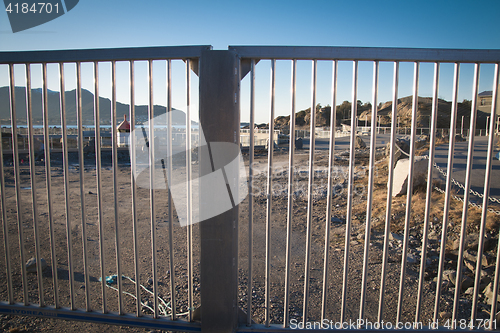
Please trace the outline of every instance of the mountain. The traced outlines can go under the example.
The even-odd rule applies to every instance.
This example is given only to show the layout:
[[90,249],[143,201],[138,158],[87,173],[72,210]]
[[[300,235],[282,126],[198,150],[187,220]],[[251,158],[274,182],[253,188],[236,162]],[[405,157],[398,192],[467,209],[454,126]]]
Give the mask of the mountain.
[[[428,97],[418,97],[417,122],[417,128],[430,128],[430,119],[432,112],[432,98]],[[398,99],[398,113],[399,123],[401,127],[411,127],[411,120],[413,97],[408,96]],[[451,107],[452,103],[442,99],[438,99],[437,128],[449,128],[451,119]],[[457,128],[461,127],[462,115],[464,120],[464,128],[469,128],[471,104],[470,100],[461,103],[457,103]],[[381,104],[378,109],[378,116],[381,126],[389,126],[392,122],[392,101]],[[330,106],[322,107],[319,104],[316,108],[316,127],[328,127],[330,124],[330,118],[331,110]],[[370,125],[371,121],[371,104],[367,103],[363,104],[358,100],[358,122],[359,126]],[[350,117],[351,103],[345,100],[341,105],[337,105],[337,127],[342,123],[350,125]],[[310,125],[311,108],[296,113],[296,127],[299,129],[308,129]],[[476,129],[485,129],[487,119],[490,114],[477,109]],[[275,129],[280,129],[285,131],[289,128],[290,116],[278,116],[275,120]],[[267,128],[268,124],[262,124],[260,127]]]
[[[60,108],[60,93],[48,90],[48,117],[49,125],[54,126],[60,125],[61,121]],[[94,94],[87,90],[82,89],[82,118],[84,126],[90,126],[94,125]],[[26,92],[26,87],[15,87],[16,119],[18,125],[27,125]],[[76,90],[65,91],[66,117],[67,125],[77,125],[76,102]],[[32,115],[34,125],[43,125],[42,100],[42,89],[32,89]],[[0,120],[3,126],[10,124],[10,99],[8,87],[0,87]],[[100,125],[111,125],[111,102],[109,98],[99,97]],[[138,124],[146,122],[148,119],[148,105],[135,105],[136,120]],[[126,114],[129,120],[129,105],[118,102],[116,104],[116,116],[118,125],[122,120]],[[185,125],[185,112],[177,110],[172,113],[172,125]],[[154,105],[154,113],[155,117],[166,113],[166,106]]]
[[[432,114],[432,97],[418,97],[417,120],[417,128],[430,128],[430,118]],[[400,126],[407,127],[411,127],[411,117],[412,111],[413,95],[398,99],[397,110]],[[438,99],[437,108],[437,128],[450,128],[452,103],[442,99]],[[469,124],[471,112],[471,101],[465,101],[461,103],[457,103],[457,119],[456,126],[461,128],[462,115],[464,118],[464,128],[469,128]],[[382,105],[377,112],[380,117],[380,122],[382,126],[390,126],[392,121],[391,117],[392,111],[392,102],[387,102]],[[476,128],[482,129],[486,127],[487,117],[491,114],[477,110]],[[365,110],[358,117],[360,124],[364,124],[364,120],[367,119],[369,124],[371,121],[371,110]]]

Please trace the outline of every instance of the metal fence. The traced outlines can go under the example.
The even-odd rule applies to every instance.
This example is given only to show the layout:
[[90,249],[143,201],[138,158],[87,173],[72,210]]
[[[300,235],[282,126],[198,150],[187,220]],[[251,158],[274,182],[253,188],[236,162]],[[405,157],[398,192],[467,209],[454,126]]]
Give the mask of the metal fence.
[[[175,214],[171,195],[164,190],[140,188],[131,170],[136,161],[134,148],[122,162],[120,156],[129,152],[118,149],[117,120],[117,65],[129,76],[123,78],[131,100],[126,107],[132,133],[136,128],[136,91],[145,83],[148,98],[146,119],[155,117],[153,66],[165,68],[162,96],[167,96],[166,112],[172,111],[172,89],[176,88],[172,80],[173,62],[185,67],[185,105],[190,105],[191,70],[197,71],[198,61],[202,51],[212,47],[206,46],[125,49],[24,52],[5,52],[0,55],[0,63],[9,80],[7,110],[9,114],[10,136],[13,143],[10,158],[6,151],[0,152],[1,204],[3,230],[2,296],[1,313],[18,314],[187,331],[200,331],[200,324],[193,321],[195,296],[199,298],[199,268],[193,268],[193,225],[183,229],[173,222]],[[84,129],[92,128],[91,137],[102,139],[101,114],[100,88],[111,92],[111,103],[107,120],[111,127],[110,148],[103,147],[101,141],[84,138]],[[43,116],[43,134],[39,143],[35,145],[33,109],[41,109]],[[86,76],[93,84],[93,99],[90,106],[83,105],[85,91],[81,85]],[[18,132],[20,119],[26,122],[29,151],[22,152],[18,140],[25,140]],[[186,111],[184,142],[191,136],[190,107]],[[42,85],[42,99],[33,99],[32,80]],[[59,149],[43,149],[52,146],[50,140],[53,135],[63,139]],[[168,127],[170,150],[178,132]],[[173,171],[172,158],[164,162],[169,173]],[[150,140],[149,154],[154,159],[154,140]],[[146,129],[150,138],[155,136],[153,125]],[[137,66],[142,66],[142,77],[138,79]],[[55,91],[47,89],[51,82],[57,85]],[[67,86],[77,86],[69,96]],[[85,119],[84,111],[90,109],[90,119]],[[130,141],[133,148],[137,139],[132,135]],[[36,265],[26,264],[32,256]],[[102,79],[103,72],[107,73],[110,80]],[[137,124],[137,130],[144,130],[144,125]],[[154,169],[150,167],[149,178],[153,177]],[[67,137],[71,130],[73,142]],[[150,207],[144,211],[137,208]]]
[[[476,111],[480,65],[489,64],[493,97],[490,119],[496,119],[500,50],[458,50],[314,47],[265,47],[235,46],[226,51],[214,51],[208,46],[188,47],[0,53],[0,63],[8,74],[12,161],[0,150],[1,203],[4,268],[0,271],[3,287],[1,313],[41,316],[151,327],[175,331],[240,332],[308,330],[350,328],[385,329],[486,328],[496,325],[500,256],[485,255],[486,247],[497,247],[497,199],[491,197],[494,136],[487,137],[482,194],[472,190],[475,136],[469,136],[461,192],[452,185],[460,182],[452,176],[456,149],[458,90],[461,65],[473,64],[469,134],[476,132]],[[371,86],[372,117],[376,120],[381,63],[390,64],[392,106],[391,119],[398,119],[400,64],[413,64],[410,138],[408,154],[406,191],[396,198],[394,191],[396,158],[401,155],[396,120],[391,123],[388,149],[384,155],[377,145],[379,132],[375,121],[370,128],[368,150],[356,148],[356,132],[350,131],[345,148],[332,130],[323,151],[315,130],[315,112],[310,113],[310,132],[305,151],[296,151],[297,65],[310,61],[310,110],[317,106],[318,61],[331,65],[330,120],[332,129],[336,123],[337,92],[344,83],[339,81],[339,64],[352,66],[351,101],[358,101],[360,63],[372,65]],[[254,131],[249,131],[249,152],[245,158],[249,196],[240,205],[233,202],[225,212],[193,225],[193,189],[191,179],[214,172],[217,164],[205,152],[191,150],[191,69],[199,76],[199,124],[207,143],[224,141],[240,145],[240,116],[244,107],[241,96],[248,92],[249,128],[255,128],[257,67],[270,66],[268,127],[273,129],[276,116],[277,61],[290,63],[290,109],[289,148],[267,151],[266,156],[256,156]],[[165,62],[166,114],[172,110],[171,61],[185,61],[186,150],[180,167],[171,159],[161,160],[164,182],[178,171],[186,177],[187,228],[178,226],[180,206],[175,207],[168,186],[156,188],[155,162],[155,126],[142,127],[149,164],[146,174],[147,189],[136,187],[134,149],[130,149],[130,164],[121,163],[117,140],[116,66],[119,61],[128,64],[131,130],[139,129],[135,123],[135,65],[143,60],[147,62],[148,120],[155,119],[153,61]],[[65,91],[65,64],[75,64],[77,135],[79,141],[75,164],[68,156],[65,94],[59,94],[58,108],[63,146],[60,160],[44,148],[43,161],[37,162],[33,135],[31,78],[34,66],[41,64],[44,147],[50,147],[47,65],[58,64],[59,91]],[[103,163],[103,150],[98,139],[87,151],[83,145],[82,66],[89,62],[94,84],[94,125],[100,120],[99,67],[111,63],[111,113],[112,143],[111,156]],[[422,64],[433,64],[431,126],[425,153],[417,143],[417,122],[420,70]],[[437,142],[440,67],[450,64],[453,70],[449,141]],[[18,146],[17,119],[26,110],[29,149],[26,164]],[[26,78],[26,109],[18,112],[15,77],[20,70]],[[210,185],[200,178],[199,214],[210,200]],[[440,165],[435,150],[447,146],[447,163]],[[31,255],[36,263],[33,275],[25,264]],[[424,182],[414,193],[413,186],[424,173]],[[475,235],[477,240],[471,259],[470,238]],[[426,171],[421,171],[422,159],[416,154],[425,154]],[[48,259],[49,270],[43,270],[42,257]],[[351,114],[357,114],[357,103],[352,103]],[[485,297],[484,288],[492,289],[491,296]],[[356,127],[356,117],[351,117],[351,129]],[[489,133],[494,133],[494,121],[489,123]],[[100,137],[100,126],[95,126],[95,137]],[[274,142],[273,131],[269,131],[268,142]],[[239,86],[247,81],[249,92]],[[130,147],[137,143],[131,134]],[[170,138],[165,149],[172,151]],[[463,289],[465,279],[471,289]]]

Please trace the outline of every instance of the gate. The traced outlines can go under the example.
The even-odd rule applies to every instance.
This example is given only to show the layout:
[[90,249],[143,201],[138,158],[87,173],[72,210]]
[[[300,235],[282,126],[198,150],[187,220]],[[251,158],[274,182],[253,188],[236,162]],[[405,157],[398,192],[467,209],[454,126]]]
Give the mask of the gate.
[[[123,49],[21,52],[0,52],[0,77],[7,82],[9,119],[7,130],[11,151],[2,146],[0,165],[3,255],[1,312],[185,331],[277,331],[335,329],[386,329],[431,330],[439,327],[486,329],[496,327],[499,255],[491,255],[498,246],[499,200],[490,194],[494,169],[494,135],[483,142],[471,135],[465,143],[458,141],[457,119],[468,106],[470,133],[476,133],[480,68],[492,88],[491,119],[496,119],[500,51],[496,50],[459,50],[313,47],[231,47],[226,51],[214,51],[208,46]],[[287,86],[289,143],[273,148],[274,134],[270,129],[265,152],[255,152],[254,133],[256,117],[262,107],[259,69],[269,64],[268,128],[274,128],[282,86]],[[320,116],[329,120],[330,129],[338,126],[337,109],[345,82],[350,86],[350,115],[357,115],[362,106],[368,114],[360,119],[387,117],[391,133],[378,136],[377,121],[370,121],[368,136],[351,129],[347,139],[337,138],[333,129],[328,139],[316,138],[315,128]],[[215,143],[239,144],[240,120],[248,109],[249,153],[244,157],[248,178],[244,183],[250,195],[240,203],[238,182],[244,171],[227,168],[215,159]],[[310,78],[309,139],[303,141],[305,150],[296,150],[296,114],[303,95],[303,64],[308,62]],[[440,138],[436,129],[442,127],[443,105],[439,98],[445,70],[449,70],[452,101],[448,105],[449,139]],[[214,196],[220,194],[207,176],[220,170],[229,195],[227,208],[213,213]],[[119,148],[118,113],[130,115],[130,150]],[[128,74],[129,107],[117,101],[119,67]],[[192,123],[191,81],[199,80],[199,124]],[[183,90],[172,97],[174,63],[184,66]],[[136,92],[142,88],[135,73],[140,66],[145,74],[147,106],[135,102]],[[430,136],[418,139],[419,110],[428,109]],[[178,95],[186,100],[180,136],[172,102]],[[406,189],[396,196],[397,170],[406,158]],[[484,147],[482,184],[477,183],[478,169],[473,162],[478,144]],[[328,82],[330,108],[318,108],[318,94]],[[56,74],[57,90],[66,92],[65,85],[77,87],[70,95],[49,90],[51,68]],[[400,119],[406,117],[410,135],[404,148],[398,130]],[[359,85],[371,89],[370,106],[358,104]],[[470,88],[471,104],[459,103],[459,83]],[[110,147],[101,142],[104,119],[109,119]],[[389,86],[390,104],[379,106],[381,90]],[[407,76],[412,87],[410,97],[398,95]],[[81,80],[93,82],[91,107]],[[455,156],[463,144],[466,162],[457,167]],[[155,66],[166,69],[160,83],[152,78]],[[159,95],[166,97],[163,109],[155,100],[157,85],[164,89]],[[184,183],[174,191],[170,180],[183,176]],[[470,67],[471,81],[461,78],[460,69]],[[356,145],[360,137],[370,141],[368,150]],[[61,148],[54,148],[49,139],[60,136]],[[168,116],[165,125],[152,121],[161,114]],[[426,101],[418,96],[421,90],[433,94]],[[356,116],[349,116],[350,128],[357,129]],[[60,121],[55,125],[51,117],[55,108]],[[488,122],[488,133],[494,133],[495,121]],[[104,84],[102,67],[109,75],[108,85]],[[99,96],[101,90],[110,96],[108,103]],[[84,129],[94,131],[86,143]],[[173,158],[179,140],[184,146]],[[25,121],[26,135],[18,134]],[[278,77],[284,64],[286,78]],[[35,79],[42,89],[31,89]],[[37,126],[37,111],[44,126]],[[353,75],[343,75],[347,65]],[[26,140],[30,149],[20,150]],[[33,256],[34,265],[25,264]]]

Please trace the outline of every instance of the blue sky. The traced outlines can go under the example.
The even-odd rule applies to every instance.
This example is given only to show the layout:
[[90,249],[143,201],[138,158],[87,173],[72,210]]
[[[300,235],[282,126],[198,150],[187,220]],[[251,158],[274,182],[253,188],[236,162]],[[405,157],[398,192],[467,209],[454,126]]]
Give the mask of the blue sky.
[[[114,1],[80,0],[79,4],[68,13],[50,22],[22,32],[12,33],[6,13],[0,12],[0,51],[8,51],[186,45],[211,45],[216,49],[227,49],[227,45],[295,45],[442,48],[500,49],[500,38],[498,20],[500,1],[432,0],[332,1],[208,1]],[[289,62],[278,62],[277,114],[287,114],[289,107]],[[269,61],[258,65],[257,80],[261,88],[257,91],[264,96],[258,100],[257,121],[267,121],[269,81]],[[297,111],[310,105],[310,63],[299,63],[300,95],[297,101]],[[320,63],[319,70],[318,102],[324,105],[329,104],[331,63]],[[369,101],[371,97],[371,63],[360,64],[360,78],[359,99]],[[350,98],[350,64],[341,64],[340,70],[344,78],[339,88],[338,102]],[[412,64],[402,64],[400,96],[411,95]],[[378,101],[390,100],[391,64],[382,64],[389,72],[381,72],[381,88]],[[421,95],[430,95],[428,80],[432,77],[432,65],[422,64]],[[459,99],[467,98],[471,69],[463,65],[461,78],[464,82]],[[449,98],[451,91],[447,82],[452,79],[443,76],[442,98]],[[490,73],[481,77],[480,90],[491,89]],[[178,63],[175,68],[181,87],[184,79],[182,64]],[[162,104],[162,75],[158,75],[159,92],[155,101]],[[176,103],[181,107],[185,100],[182,96],[184,90],[179,87]],[[246,100],[248,83],[244,79],[242,94],[243,104]],[[147,90],[138,93],[140,101],[147,100]],[[107,64],[102,64],[102,74],[106,79]],[[119,99],[126,100],[129,96],[124,92],[119,94]],[[106,97],[108,89],[103,85],[101,93]],[[5,69],[0,68],[0,77],[5,78]],[[451,72],[445,65],[442,72]],[[484,72],[492,71],[487,65]],[[242,105],[242,111],[246,114],[246,107]],[[242,113],[242,120],[249,118]],[[125,65],[123,77],[127,77]],[[197,97],[194,91],[193,105]],[[0,86],[5,82],[0,78]],[[162,70],[162,63],[157,68]],[[86,88],[91,89],[91,83]]]

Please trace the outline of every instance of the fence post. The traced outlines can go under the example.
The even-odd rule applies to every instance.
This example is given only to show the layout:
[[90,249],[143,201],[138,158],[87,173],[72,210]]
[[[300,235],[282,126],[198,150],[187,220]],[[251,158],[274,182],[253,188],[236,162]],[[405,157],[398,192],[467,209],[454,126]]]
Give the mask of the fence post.
[[[214,217],[200,222],[201,260],[201,319],[203,332],[233,332],[238,326],[238,306],[237,302],[238,290],[238,205],[233,203],[233,208]],[[200,177],[200,217],[203,212],[205,202],[213,202],[214,193],[210,187],[210,182],[205,182],[202,176],[211,173],[218,162],[211,159],[210,152],[212,142],[228,142],[238,145],[238,153],[240,140],[239,87],[240,77],[239,59],[235,51],[206,50],[202,52],[200,63],[199,82],[200,122],[207,144],[208,150],[201,149],[199,153]]]

